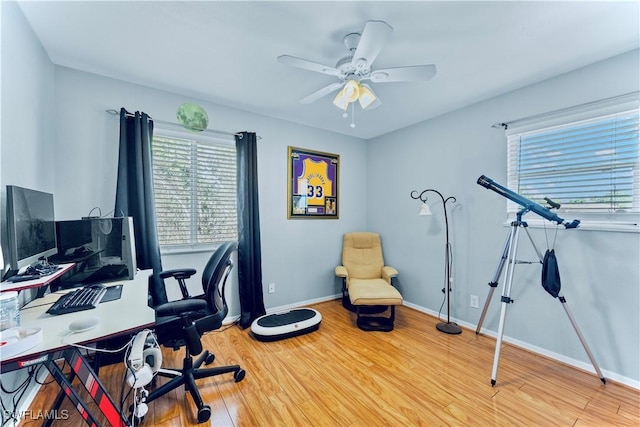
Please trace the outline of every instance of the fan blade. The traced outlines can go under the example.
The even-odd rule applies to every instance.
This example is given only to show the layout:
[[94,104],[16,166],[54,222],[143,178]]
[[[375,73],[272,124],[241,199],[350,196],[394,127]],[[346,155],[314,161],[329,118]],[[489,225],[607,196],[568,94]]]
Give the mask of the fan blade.
[[331,93],[344,86],[345,82],[338,82],[329,85],[311,94],[304,98],[299,101],[302,104],[309,104]]
[[352,60],[352,65],[361,70],[370,68],[372,64],[391,35],[393,28],[383,21],[368,21],[364,29],[357,47]]
[[370,80],[376,83],[393,82],[422,81],[431,79],[436,73],[436,66],[432,64],[430,65],[425,65],[401,67],[372,71],[370,75]]
[[287,65],[304,69],[334,76],[340,76],[340,71],[333,67],[288,55],[282,55],[276,58],[281,63]]

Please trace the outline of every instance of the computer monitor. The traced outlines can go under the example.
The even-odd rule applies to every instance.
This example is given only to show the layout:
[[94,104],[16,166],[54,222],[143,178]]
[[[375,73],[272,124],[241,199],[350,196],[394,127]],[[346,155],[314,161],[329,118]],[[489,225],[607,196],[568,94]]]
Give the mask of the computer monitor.
[[59,252],[57,256],[50,259],[57,264],[76,263],[75,267],[61,279],[61,287],[72,287],[99,282],[133,279],[136,271],[136,258],[133,220],[130,216],[116,218],[92,218],[60,221],[56,222]]
[[10,267],[14,271],[30,265],[42,258],[46,258],[57,253],[56,232],[54,217],[54,199],[53,194],[11,185],[7,185],[7,213],[8,243]]
[[77,250],[75,251],[86,249],[85,245],[91,244],[93,240],[92,235],[92,227],[90,221],[76,220],[78,221],[60,221],[56,223],[56,234],[58,253],[66,256],[68,251]]

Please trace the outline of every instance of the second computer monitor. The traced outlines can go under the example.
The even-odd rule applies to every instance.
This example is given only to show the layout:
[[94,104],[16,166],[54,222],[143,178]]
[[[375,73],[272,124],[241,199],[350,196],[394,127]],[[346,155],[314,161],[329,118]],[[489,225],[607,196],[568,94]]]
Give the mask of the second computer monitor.
[[76,264],[70,276],[63,279],[67,284],[72,285],[120,280],[133,279],[136,271],[136,257],[133,227],[133,221],[131,217],[122,217],[118,218],[96,218],[66,221],[57,221],[56,226],[59,253],[55,259],[56,263],[68,263],[72,262]]

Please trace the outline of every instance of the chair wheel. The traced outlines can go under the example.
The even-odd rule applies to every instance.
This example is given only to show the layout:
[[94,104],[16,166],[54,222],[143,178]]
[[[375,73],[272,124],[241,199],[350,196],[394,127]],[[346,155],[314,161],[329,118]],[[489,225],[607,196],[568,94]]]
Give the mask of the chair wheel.
[[203,423],[209,420],[211,415],[211,410],[210,406],[206,405],[205,404],[202,408],[198,409],[197,418],[198,423]]
[[207,357],[206,356],[204,363],[206,364],[204,365],[209,365],[214,362],[215,358],[215,355],[211,353],[209,353]]
[[234,373],[234,378],[235,382],[239,382],[243,380],[246,374],[245,370],[241,369],[240,369]]

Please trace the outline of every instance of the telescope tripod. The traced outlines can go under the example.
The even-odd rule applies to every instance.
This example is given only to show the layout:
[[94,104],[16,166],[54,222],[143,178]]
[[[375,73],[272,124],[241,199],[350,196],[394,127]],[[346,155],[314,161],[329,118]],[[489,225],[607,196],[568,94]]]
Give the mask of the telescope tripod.
[[[531,264],[534,262],[518,261],[516,257],[517,253],[518,241],[520,229],[524,229],[532,245],[536,252],[541,265],[543,261],[543,256],[537,247],[528,230],[528,224],[521,220],[521,214],[519,214],[517,220],[511,223],[511,229],[508,235],[502,255],[491,282],[489,283],[490,289],[476,330],[476,334],[480,333],[490,302],[503,270],[506,264],[507,270],[503,284],[503,294],[501,297],[502,306],[500,315],[498,333],[494,356],[491,383],[493,387],[496,383],[500,353],[501,349],[508,304],[515,302],[510,297],[512,287],[515,264]],[[606,380],[596,362],[566,303],[566,299],[559,293],[558,298],[572,325],[593,366],[601,381],[606,385]]]

